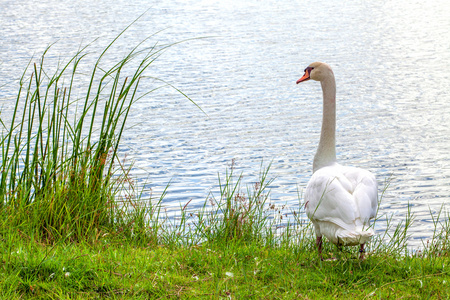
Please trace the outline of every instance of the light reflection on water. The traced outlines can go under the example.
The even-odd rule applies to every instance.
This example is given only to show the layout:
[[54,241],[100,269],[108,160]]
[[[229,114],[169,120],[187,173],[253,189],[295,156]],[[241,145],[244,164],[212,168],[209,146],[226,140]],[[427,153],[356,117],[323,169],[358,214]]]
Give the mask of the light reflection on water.
[[[417,218],[412,230],[414,238],[429,237],[432,229],[430,211],[436,211],[450,199],[450,157],[449,152],[450,114],[450,9],[444,0],[431,3],[390,1],[365,3],[335,3],[331,1],[223,1],[175,1],[171,4],[145,1],[82,1],[83,5],[69,1],[48,1],[44,3],[33,1],[14,2],[1,0],[0,91],[3,110],[12,104],[16,89],[13,80],[18,78],[32,55],[39,55],[50,44],[56,42],[47,59],[56,62],[98,37],[90,48],[91,52],[101,49],[123,28],[148,8],[148,12],[118,42],[108,59],[117,60],[143,39],[159,30],[166,29],[149,41],[149,46],[158,41],[163,44],[196,37],[211,37],[183,43],[167,50],[147,75],[159,77],[173,83],[201,106],[207,116],[172,89],[161,89],[138,102],[130,118],[129,127],[124,136],[122,152],[135,164],[134,173],[141,182],[148,180],[155,196],[172,180],[166,200],[166,205],[175,207],[192,199],[192,208],[201,205],[211,189],[217,190],[217,172],[223,173],[234,158],[238,172],[243,171],[248,181],[255,181],[261,164],[272,163],[269,175],[276,178],[272,185],[271,202],[286,203],[295,209],[298,205],[298,192],[303,190],[311,174],[311,163],[318,140],[321,117],[321,85],[312,82],[299,86],[294,85],[305,66],[314,61],[325,61],[334,67],[338,89],[338,158],[342,163],[367,168],[375,173],[382,187],[385,180],[393,178],[381,205],[381,211],[395,214],[397,220],[404,218],[408,202]],[[154,81],[147,80],[148,88],[154,87]]]

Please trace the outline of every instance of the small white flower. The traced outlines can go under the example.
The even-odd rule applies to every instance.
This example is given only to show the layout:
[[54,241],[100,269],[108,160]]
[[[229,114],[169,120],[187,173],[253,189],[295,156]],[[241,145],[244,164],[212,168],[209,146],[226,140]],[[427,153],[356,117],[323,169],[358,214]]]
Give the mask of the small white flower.
[[234,274],[231,272],[226,272],[225,275],[229,277],[234,277]]
[[65,272],[64,276],[67,278],[70,276],[70,272]]
[[254,259],[256,263],[256,266],[258,266],[260,262],[259,260],[258,262],[258,257],[255,257]]

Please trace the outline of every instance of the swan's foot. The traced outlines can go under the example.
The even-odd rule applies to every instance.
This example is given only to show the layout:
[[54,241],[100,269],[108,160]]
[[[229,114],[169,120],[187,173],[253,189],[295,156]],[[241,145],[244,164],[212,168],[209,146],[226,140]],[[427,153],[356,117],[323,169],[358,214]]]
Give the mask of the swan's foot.
[[360,247],[359,251],[360,253],[360,260],[364,260],[365,258],[364,253],[365,255],[364,245],[366,244],[361,244]]
[[317,236],[316,239],[316,244],[318,247],[318,253],[320,260],[323,260],[322,255],[322,236]]

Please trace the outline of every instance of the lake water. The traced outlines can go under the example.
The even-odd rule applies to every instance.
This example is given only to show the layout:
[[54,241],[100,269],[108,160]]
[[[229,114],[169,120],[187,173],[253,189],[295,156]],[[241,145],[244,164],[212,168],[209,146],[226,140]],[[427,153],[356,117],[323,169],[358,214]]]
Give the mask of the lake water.
[[[223,174],[234,159],[236,172],[243,172],[246,182],[255,182],[261,166],[271,164],[269,177],[275,178],[271,187],[271,201],[298,210],[298,193],[304,190],[311,174],[312,160],[318,143],[322,110],[320,83],[295,84],[306,66],[313,61],[325,61],[333,67],[337,82],[337,155],[340,163],[366,168],[376,174],[382,191],[385,180],[392,179],[380,207],[382,213],[393,214],[395,220],[403,220],[409,203],[416,220],[413,226],[411,245],[418,246],[421,238],[430,238],[433,227],[429,211],[436,213],[450,198],[450,7],[447,0],[423,1],[276,1],[258,0],[186,1],[10,1],[0,0],[0,97],[3,117],[14,100],[18,79],[32,56],[37,58],[50,44],[55,43],[46,59],[52,64],[72,56],[79,47],[94,41],[88,51],[94,52],[105,47],[117,34],[140,15],[147,11],[124,35],[116,44],[109,60],[116,61],[149,35],[164,30],[145,43],[172,43],[191,38],[208,37],[188,41],[169,48],[150,69],[149,75],[164,79],[183,91],[205,111],[207,116],[172,88],[164,88],[140,100],[133,109],[123,141],[122,154],[135,163],[133,173],[140,182],[148,181],[155,197],[172,181],[164,205],[177,208],[190,200],[192,208],[202,205],[211,190],[217,191],[217,173]],[[150,80],[142,86],[150,88],[154,82]]]

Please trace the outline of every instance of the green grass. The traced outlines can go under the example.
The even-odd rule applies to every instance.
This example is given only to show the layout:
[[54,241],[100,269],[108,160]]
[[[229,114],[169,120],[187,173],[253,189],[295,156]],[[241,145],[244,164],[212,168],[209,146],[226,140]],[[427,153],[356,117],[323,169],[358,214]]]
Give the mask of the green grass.
[[346,255],[338,261],[318,261],[315,247],[301,248],[294,245],[290,247],[264,247],[257,243],[223,244],[205,244],[189,247],[179,246],[169,247],[164,245],[143,247],[134,246],[126,241],[122,242],[103,240],[93,243],[57,244],[52,247],[43,245],[35,241],[26,241],[17,234],[14,240],[0,242],[2,264],[1,268],[0,297],[4,299],[25,299],[29,298],[56,299],[94,299],[98,298],[125,299],[148,299],[193,298],[216,299],[221,298],[244,299],[347,299],[351,298],[364,299],[408,298],[421,299],[427,298],[444,299],[450,297],[449,259],[447,255],[430,258],[411,257],[407,256],[396,258],[392,256],[373,253],[362,263],[355,255]]
[[[270,299],[429,298],[442,299],[450,297],[448,237],[450,232],[449,215],[429,213],[436,228],[422,252],[411,254],[406,248],[408,230],[415,222],[410,210],[405,219],[395,225],[392,217],[378,217],[375,223],[382,224],[386,231],[376,236],[367,246],[367,260],[359,261],[356,247],[345,248],[336,261],[319,261],[313,233],[300,202],[297,208],[289,208],[269,202],[269,166],[261,166],[260,175],[251,186],[242,186],[242,174],[236,174],[233,166],[218,178],[219,188],[208,196],[201,208],[192,209],[188,204],[181,205],[177,218],[167,218],[162,205],[166,191],[155,198],[145,198],[125,167],[120,162],[118,151],[128,115],[134,103],[153,90],[141,92],[139,85],[146,71],[167,46],[136,47],[120,61],[109,66],[103,59],[114,43],[115,39],[98,57],[86,80],[86,73],[78,71],[88,55],[87,48],[82,49],[52,74],[46,71],[45,52],[37,64],[30,64],[19,81],[18,92],[13,113],[1,119],[0,204],[0,299],[91,299],[102,298],[148,299],[193,298]],[[324,245],[324,258],[335,257],[338,250],[327,241]]]

